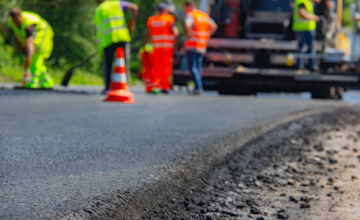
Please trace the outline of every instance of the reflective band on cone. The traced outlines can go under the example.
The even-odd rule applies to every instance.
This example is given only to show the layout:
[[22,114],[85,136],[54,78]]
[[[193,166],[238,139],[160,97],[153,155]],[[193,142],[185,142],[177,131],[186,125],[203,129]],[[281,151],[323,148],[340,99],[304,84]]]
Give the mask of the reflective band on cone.
[[125,83],[126,83],[127,77],[126,79],[126,75],[120,74],[113,74],[112,78],[112,82]]
[[124,56],[124,52],[123,48],[118,48],[116,52],[116,56],[114,72],[113,71],[111,86],[110,88],[111,90],[108,94],[107,100],[106,98],[105,101],[114,102],[120,102],[129,104],[133,104],[134,102],[133,98],[136,96],[128,90],[127,85],[127,79],[125,61]]
[[123,59],[120,59],[116,58],[115,62],[115,66],[118,67],[125,67],[126,66],[125,63],[125,59],[121,58]]

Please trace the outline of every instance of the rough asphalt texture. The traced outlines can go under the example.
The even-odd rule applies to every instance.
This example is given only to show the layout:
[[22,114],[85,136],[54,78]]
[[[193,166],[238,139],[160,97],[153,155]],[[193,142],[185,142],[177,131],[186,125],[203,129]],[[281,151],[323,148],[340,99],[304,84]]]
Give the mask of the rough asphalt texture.
[[360,220],[360,212],[358,208],[360,204],[360,172],[358,168],[360,160],[360,118],[359,107],[349,110],[342,110],[330,113],[301,118],[279,127],[252,141],[236,151],[222,162],[211,168],[209,173],[205,174],[186,189],[181,190],[169,196],[168,200],[161,203],[154,209],[142,215],[141,219],[199,219],[203,220],[226,219],[256,220],[271,219],[287,219],[316,220],[320,219],[333,220]]
[[220,160],[240,146],[278,123],[298,117],[308,113],[345,106],[344,104],[330,101],[300,101],[227,97],[150,96],[137,92],[136,105],[125,105],[102,102],[103,97],[94,95],[66,94],[47,92],[11,91],[0,91],[0,219],[86,218],[103,218],[134,219],[157,205],[156,201],[165,200],[166,196],[184,186],[211,165]]

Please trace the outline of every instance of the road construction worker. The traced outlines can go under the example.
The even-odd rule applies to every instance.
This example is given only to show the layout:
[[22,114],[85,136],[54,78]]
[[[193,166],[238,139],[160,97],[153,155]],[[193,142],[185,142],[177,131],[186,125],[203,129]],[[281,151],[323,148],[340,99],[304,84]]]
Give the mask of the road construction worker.
[[[98,6],[95,11],[94,21],[96,25],[96,32],[98,52],[103,59],[103,72],[105,87],[103,94],[108,93],[110,89],[112,68],[115,52],[119,47],[123,48],[125,52],[126,68],[128,79],[130,74],[130,40],[131,42],[130,32],[134,32],[136,23],[135,21],[138,15],[138,6],[132,3],[126,1],[114,0],[96,0]],[[128,25],[125,18],[125,12],[130,11],[131,15]]]
[[18,47],[26,55],[25,66],[25,71],[23,83],[25,88],[34,89],[52,89],[54,85],[53,81],[47,70],[47,68],[44,63],[44,60],[49,58],[53,50],[53,41],[54,33],[50,25],[45,20],[35,13],[23,11],[19,8],[14,8],[10,10],[10,16],[8,19],[8,23],[15,36]]
[[195,4],[191,1],[186,1],[184,5],[184,11],[186,15],[185,24],[185,29],[186,39],[185,46],[187,59],[188,63],[188,67],[195,83],[195,89],[193,93],[195,95],[201,94],[203,91],[202,73],[203,57],[206,52],[209,38],[215,33],[218,28],[216,24],[209,16],[209,15],[195,8]]
[[315,4],[314,7],[314,14],[318,16],[320,21],[318,22],[316,30],[316,40],[321,41],[322,41],[328,37],[328,41],[330,37],[326,35],[331,31],[335,32],[336,30],[336,24],[335,20],[336,16],[335,9],[335,3],[331,0],[321,0],[321,1]]
[[319,2],[318,0],[314,6],[314,11],[315,15],[319,16],[323,16],[328,20],[329,20],[333,19],[331,14],[333,9],[335,6],[335,2],[332,2],[335,0],[320,0]]
[[149,17],[147,24],[148,32],[145,37],[144,44],[146,44],[150,38],[154,49],[153,68],[153,78],[152,82],[154,86],[152,93],[157,93],[161,92],[167,94],[171,88],[170,80],[171,78],[173,67],[173,56],[177,38],[179,35],[179,31],[175,24],[175,17],[169,14],[169,6],[165,3],[160,3],[158,6],[158,14],[154,16]]
[[[354,24],[355,28],[354,29],[355,35],[358,35],[360,32],[360,2],[356,3],[358,4],[353,4],[351,8],[351,12],[353,20],[354,20]],[[355,40],[356,42],[356,39]]]
[[318,69],[315,58],[316,54],[315,35],[316,27],[316,23],[320,21],[319,17],[314,14],[314,8],[313,4],[314,2],[318,3],[322,0],[296,0],[294,4],[293,24],[292,27],[293,30],[296,34],[298,42],[298,50],[299,56],[297,60],[297,65],[298,69],[304,69],[304,58],[300,56],[303,54],[303,47],[305,43],[308,49],[306,53],[314,57],[309,59],[309,70],[313,71]]
[[138,74],[140,79],[141,78],[142,78],[144,82],[145,86],[145,90],[147,93],[151,93],[154,87],[153,82],[154,81],[153,76],[153,66],[154,60],[153,62],[154,49],[152,45],[153,44],[147,43],[146,45],[139,50],[139,56],[141,60],[141,65],[139,69],[140,69]]

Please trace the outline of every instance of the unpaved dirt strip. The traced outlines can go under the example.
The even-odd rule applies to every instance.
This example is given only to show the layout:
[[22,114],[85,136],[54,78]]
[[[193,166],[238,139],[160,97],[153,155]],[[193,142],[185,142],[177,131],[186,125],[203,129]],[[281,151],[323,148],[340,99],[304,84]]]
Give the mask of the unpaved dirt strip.
[[267,219],[324,219],[328,220],[343,219],[360,219],[360,124],[360,117],[359,108],[350,109],[303,118],[277,128],[241,147],[221,163],[209,169],[209,173],[204,173],[201,179],[195,181],[186,188],[182,189],[170,196],[167,201],[158,204],[157,208],[141,215],[141,219],[252,219],[260,220]]

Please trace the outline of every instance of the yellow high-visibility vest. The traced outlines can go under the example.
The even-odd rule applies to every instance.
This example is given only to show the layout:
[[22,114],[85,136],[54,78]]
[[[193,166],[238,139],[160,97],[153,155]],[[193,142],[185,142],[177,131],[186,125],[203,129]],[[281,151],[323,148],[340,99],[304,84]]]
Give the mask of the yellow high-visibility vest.
[[310,31],[314,31],[316,28],[316,21],[312,20],[308,20],[301,17],[299,13],[299,6],[304,3],[306,11],[311,15],[315,15],[314,12],[314,8],[312,2],[309,0],[296,0],[295,3],[294,8],[293,23],[292,27],[294,32]]
[[117,0],[107,0],[99,5],[95,10],[95,14],[94,21],[96,25],[96,32],[98,52],[102,56],[104,49],[112,44],[120,42],[130,42],[131,40],[130,34],[127,25],[125,17],[121,5],[121,1]]
[[49,58],[52,52],[53,48],[53,41],[54,33],[52,27],[43,19],[37,14],[30,12],[24,11],[20,13],[23,20],[20,27],[16,26],[11,17],[8,18],[8,23],[10,27],[14,33],[17,39],[23,47],[26,47],[26,38],[27,40],[26,32],[26,28],[29,26],[36,25],[36,28],[34,32],[34,41],[35,53],[42,53],[45,58]]

